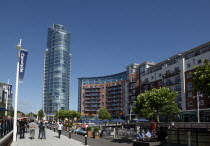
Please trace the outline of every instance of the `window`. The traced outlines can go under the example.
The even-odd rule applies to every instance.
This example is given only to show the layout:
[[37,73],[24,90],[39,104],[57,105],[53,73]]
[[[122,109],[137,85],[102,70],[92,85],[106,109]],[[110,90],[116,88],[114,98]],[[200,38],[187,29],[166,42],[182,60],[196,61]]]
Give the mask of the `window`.
[[204,100],[200,100],[199,104],[200,106],[204,105]]
[[192,76],[191,72],[187,73],[187,78],[191,78]]
[[160,73],[159,76],[160,77],[163,75]]
[[202,62],[202,60],[198,60],[198,64],[201,64]]
[[193,106],[193,102],[191,101],[189,101],[188,104],[189,107]]
[[188,90],[192,90],[192,82],[189,82],[188,85]]
[[192,97],[192,92],[188,92],[188,97]]
[[191,64],[189,62],[187,65],[187,68],[190,68],[191,66]]
[[151,86],[152,89],[154,87],[154,83],[152,83]]
[[151,76],[152,81],[154,78],[154,76]]

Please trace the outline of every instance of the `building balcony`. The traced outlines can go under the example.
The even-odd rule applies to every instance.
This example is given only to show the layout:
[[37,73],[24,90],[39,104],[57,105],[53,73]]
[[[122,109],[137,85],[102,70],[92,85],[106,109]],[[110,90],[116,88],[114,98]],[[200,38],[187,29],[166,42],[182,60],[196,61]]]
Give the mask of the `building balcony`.
[[108,97],[110,95],[118,95],[123,93],[120,91],[117,92],[109,92],[107,93]]
[[85,93],[100,93],[100,90],[96,89],[98,90],[85,90]]
[[118,85],[113,85],[105,87],[108,89],[117,87],[121,86],[119,83]]
[[117,106],[118,107],[122,107],[121,104],[106,104],[107,109],[109,107],[113,107]]
[[85,101],[96,100],[100,100],[100,97],[96,97],[98,98],[85,98]]
[[114,111],[118,110],[122,111],[124,109],[120,108],[107,108],[108,111]]
[[95,97],[96,96],[100,97],[100,94],[84,94],[84,96],[89,97],[94,96]]
[[136,96],[136,92],[132,92],[128,94],[130,95],[128,96]]
[[148,79],[145,79],[142,83],[142,85],[148,85],[149,83]]
[[107,88],[106,91],[115,91],[122,90],[122,87],[118,87],[114,88]]
[[136,86],[133,86],[129,87],[129,90],[135,90],[136,88]]
[[179,80],[177,80],[165,82],[164,81],[163,86],[169,86],[177,84],[180,84],[181,83],[181,79]]
[[119,97],[113,97],[107,96],[107,100],[110,99],[111,99],[122,98],[118,96]]
[[96,105],[92,104],[94,105],[85,104],[84,107],[87,108],[99,108],[100,106],[101,105]]
[[171,72],[166,72],[164,75],[163,73],[163,78],[167,78],[173,76],[180,74],[180,69],[177,69]]
[[96,101],[92,101],[88,100],[89,101],[84,101],[85,104],[94,104],[95,103],[100,104],[100,100]]
[[121,100],[107,100],[106,103],[115,103],[116,102],[121,103]]

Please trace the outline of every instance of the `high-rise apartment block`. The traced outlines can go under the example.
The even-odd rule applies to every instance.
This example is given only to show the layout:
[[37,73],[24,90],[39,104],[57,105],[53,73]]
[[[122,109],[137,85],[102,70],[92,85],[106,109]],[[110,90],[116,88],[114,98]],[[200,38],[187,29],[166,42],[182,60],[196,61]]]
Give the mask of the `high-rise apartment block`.
[[43,109],[47,119],[53,119],[55,114],[58,110],[69,110],[70,100],[70,64],[71,60],[70,47],[70,33],[66,31],[66,30],[65,26],[57,24],[54,24],[52,28],[48,28],[48,33],[47,48],[45,52],[44,67],[44,75],[43,96]]
[[[180,109],[181,111],[179,118],[180,121],[195,121],[196,119],[197,110],[199,107],[200,121],[210,121],[210,99],[208,95],[199,96],[199,105],[197,99],[197,91],[193,90],[192,78],[190,72],[194,71],[194,66],[202,66],[204,59],[210,60],[210,42],[204,44],[194,48],[187,51],[173,56],[163,61],[158,63],[148,62],[144,62],[140,64],[132,64],[127,67],[125,72],[123,72],[124,78],[120,78],[120,81],[116,80],[111,80],[106,77],[112,77],[116,75],[114,75],[105,77],[86,78],[79,78],[79,110],[82,115],[87,115],[90,111],[94,112],[91,114],[97,114],[98,109],[105,107],[111,113],[112,117],[116,117],[118,115],[117,117],[122,117],[128,119],[132,117],[138,116],[132,113],[133,103],[136,99],[139,94],[152,89],[166,86],[172,91],[178,92],[178,95],[175,101]],[[91,88],[97,88],[97,97],[91,95],[96,92]],[[110,94],[114,93],[110,100]],[[103,83],[99,80],[103,78]],[[97,104],[93,104],[95,101]],[[97,98],[97,100],[93,99]]]

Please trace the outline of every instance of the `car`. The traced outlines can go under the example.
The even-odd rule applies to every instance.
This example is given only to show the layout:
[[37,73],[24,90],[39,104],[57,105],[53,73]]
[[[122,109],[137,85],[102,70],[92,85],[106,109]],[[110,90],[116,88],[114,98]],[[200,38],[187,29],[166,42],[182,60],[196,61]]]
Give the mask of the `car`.
[[86,135],[87,133],[84,128],[78,128],[76,131],[77,134]]

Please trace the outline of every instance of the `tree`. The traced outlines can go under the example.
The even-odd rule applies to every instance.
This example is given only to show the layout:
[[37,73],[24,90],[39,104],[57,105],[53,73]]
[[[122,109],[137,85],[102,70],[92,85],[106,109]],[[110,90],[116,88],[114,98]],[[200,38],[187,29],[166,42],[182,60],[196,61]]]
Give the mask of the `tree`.
[[38,112],[38,116],[40,120],[42,120],[44,116],[44,113],[42,109],[41,108]]
[[192,74],[193,83],[192,81],[193,85],[193,89],[196,91],[202,91],[202,92],[207,94],[210,95],[210,62],[208,60],[204,60],[204,64],[201,66],[196,66],[194,69],[196,70],[190,74]]
[[[64,120],[66,118],[68,118],[68,120],[73,120],[75,118],[79,119],[81,116],[82,115],[78,112],[73,110],[59,110],[59,119]],[[57,120],[58,116],[58,112],[56,112],[55,117]]]
[[169,88],[163,87],[164,88],[154,89],[153,89],[141,94],[137,97],[137,101],[135,101],[136,105],[134,108],[134,112],[140,116],[138,117],[143,117],[147,118],[152,117],[156,117],[157,122],[159,123],[159,116],[161,115],[178,114],[180,110],[174,100],[177,96],[177,93],[169,90]]
[[98,111],[98,115],[99,119],[103,119],[102,120],[106,119],[110,119],[111,117],[110,113],[108,112],[106,108],[103,108]]

